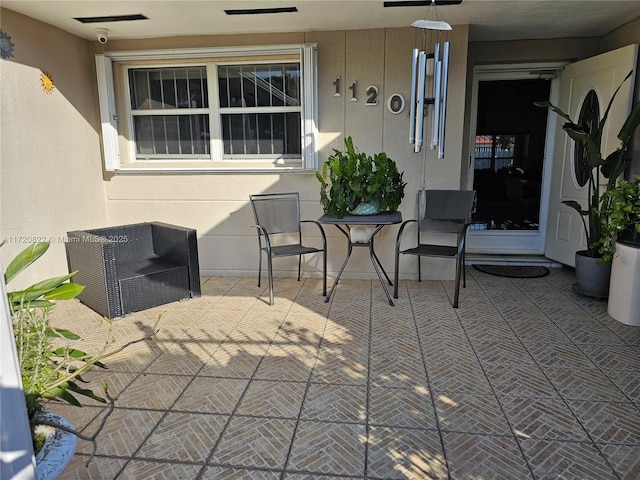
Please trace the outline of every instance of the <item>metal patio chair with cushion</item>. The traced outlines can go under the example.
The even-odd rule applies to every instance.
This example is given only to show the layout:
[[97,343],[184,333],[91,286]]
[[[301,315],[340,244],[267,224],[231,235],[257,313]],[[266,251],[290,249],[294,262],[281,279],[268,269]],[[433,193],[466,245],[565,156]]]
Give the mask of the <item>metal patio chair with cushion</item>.
[[[262,254],[266,252],[269,284],[270,305],[274,304],[273,274],[272,263],[273,258],[292,256],[298,256],[298,280],[300,282],[302,255],[322,252],[323,270],[323,296],[326,296],[326,272],[327,268],[326,245],[326,238],[324,230],[319,222],[311,220],[301,220],[299,193],[281,193],[249,195],[257,228],[260,256],[259,261],[258,286],[260,286],[262,267]],[[322,239],[322,248],[303,246],[302,241],[302,231],[301,224],[310,223],[317,225]]]
[[66,251],[69,271],[79,271],[72,280],[86,287],[78,297],[80,301],[105,317],[114,318],[167,303],[201,295],[196,230],[157,222],[153,222],[80,231],[67,232]]
[[[394,298],[398,298],[399,255],[414,255],[418,257],[418,280],[421,281],[420,257],[429,257],[450,258],[456,260],[454,308],[458,307],[460,281],[462,276],[463,287],[466,287],[465,262],[465,248],[467,231],[470,224],[475,200],[475,192],[462,190],[427,190],[418,192],[418,220],[406,220],[401,226],[397,235],[395,255],[395,269]],[[445,245],[434,243],[424,243],[423,239],[428,238],[428,233],[435,234],[452,234],[456,236],[456,245]],[[407,248],[401,246],[405,228],[411,223],[417,223],[415,246]]]

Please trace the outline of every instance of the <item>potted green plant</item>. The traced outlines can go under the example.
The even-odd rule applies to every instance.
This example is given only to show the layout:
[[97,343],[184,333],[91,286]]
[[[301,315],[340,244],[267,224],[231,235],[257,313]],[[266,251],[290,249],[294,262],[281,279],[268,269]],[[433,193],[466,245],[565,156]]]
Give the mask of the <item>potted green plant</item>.
[[385,211],[396,211],[399,206],[404,195],[404,188],[406,184],[402,178],[403,174],[399,172],[394,161],[383,152],[370,156],[354,147],[352,138],[347,136],[344,140],[346,151],[340,151],[334,148],[334,153],[323,165],[322,172],[316,172],[316,176],[321,184],[321,204],[326,214],[334,215],[342,219],[346,213],[359,214],[373,214]]
[[608,222],[603,226],[599,252],[603,255],[603,260],[608,261],[613,258],[615,242],[620,242],[640,248],[640,176],[636,176],[633,181],[619,180],[616,186],[604,193],[602,197],[603,204],[607,207]]
[[[82,375],[94,367],[107,368],[102,361],[106,358],[120,352],[130,345],[149,338],[155,334],[156,329],[150,334],[142,338],[133,340],[108,352],[104,350],[96,355],[87,354],[70,343],[79,340],[79,336],[65,329],[55,328],[50,325],[50,315],[56,301],[74,299],[85,287],[68,281],[76,272],[51,278],[32,285],[25,289],[11,291],[7,294],[26,404],[40,478],[56,478],[74,453],[76,437],[93,442],[93,454],[96,448],[96,438],[113,409],[114,400],[109,394],[107,384],[103,385],[103,393],[99,394],[87,388],[80,386],[78,382],[83,382]],[[45,410],[47,400],[57,400],[81,407],[80,397],[90,398],[105,404],[110,401],[103,420],[92,437],[76,432],[65,419]],[[15,257],[6,268],[3,281],[7,284],[44,254],[49,249],[49,242],[31,244]],[[70,448],[71,452],[58,453],[49,445],[56,445]],[[46,461],[43,452],[55,455],[55,461]],[[51,435],[47,435],[45,426],[50,427]],[[73,437],[70,443],[65,437]]]
[[[640,102],[636,103],[617,136],[621,143],[615,151],[604,157],[601,151],[602,137],[612,104],[623,83],[632,75],[630,71],[615,91],[601,119],[593,124],[576,124],[569,115],[549,102],[534,102],[538,106],[548,108],[566,120],[562,128],[568,136],[580,145],[583,157],[589,168],[587,202],[586,209],[576,200],[566,200],[562,203],[574,209],[578,212],[583,223],[587,244],[587,250],[576,252],[576,275],[578,282],[578,292],[601,298],[606,298],[609,282],[610,264],[601,252],[603,232],[609,220],[608,198],[601,195],[601,177],[607,178],[604,193],[615,187],[616,181],[630,163],[631,159],[628,148],[634,132],[640,123]],[[604,279],[593,273],[599,270]],[[597,269],[597,265],[605,266]]]
[[620,180],[616,186],[603,194],[603,199],[609,210],[609,221],[602,233],[601,246],[601,251],[605,258],[611,259],[612,269],[607,311],[611,317],[622,323],[633,326],[640,326],[640,297],[637,293],[640,289],[640,176],[636,176],[632,181]]

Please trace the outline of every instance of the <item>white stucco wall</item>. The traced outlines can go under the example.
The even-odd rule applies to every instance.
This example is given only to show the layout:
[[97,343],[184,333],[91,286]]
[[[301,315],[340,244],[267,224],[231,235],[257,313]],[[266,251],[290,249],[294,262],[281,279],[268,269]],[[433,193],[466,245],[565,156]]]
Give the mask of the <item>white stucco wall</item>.
[[[25,271],[9,288],[43,279],[44,275],[59,275],[68,272],[62,239],[67,231],[86,224],[90,220],[98,224],[108,221],[103,185],[99,136],[94,61],[89,42],[58,29],[4,9],[0,12],[2,28],[14,44],[13,57],[0,60],[0,238],[8,241],[0,251],[5,265],[32,240],[52,239],[51,249],[38,261],[37,268]],[[50,72],[56,88],[49,95],[42,90],[40,72]]]

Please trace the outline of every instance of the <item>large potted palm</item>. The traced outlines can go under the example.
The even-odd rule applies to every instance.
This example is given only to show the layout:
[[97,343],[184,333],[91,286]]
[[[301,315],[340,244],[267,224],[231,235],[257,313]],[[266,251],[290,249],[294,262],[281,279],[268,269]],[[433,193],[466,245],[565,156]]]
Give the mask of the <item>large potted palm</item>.
[[[603,253],[603,233],[609,220],[609,197],[602,194],[614,188],[617,180],[630,163],[629,144],[640,122],[640,102],[636,103],[617,136],[621,143],[616,150],[604,157],[601,150],[602,137],[612,104],[623,83],[632,76],[630,71],[613,95],[601,119],[591,124],[576,124],[571,117],[559,108],[547,101],[534,103],[538,106],[546,107],[566,120],[562,128],[581,148],[575,150],[581,153],[588,168],[588,190],[586,207],[574,200],[566,200],[562,203],[574,209],[578,212],[583,223],[588,249],[576,251],[575,264],[578,292],[598,298],[606,298],[608,294],[611,268],[611,261]],[[602,178],[606,179],[603,192],[601,188]]]

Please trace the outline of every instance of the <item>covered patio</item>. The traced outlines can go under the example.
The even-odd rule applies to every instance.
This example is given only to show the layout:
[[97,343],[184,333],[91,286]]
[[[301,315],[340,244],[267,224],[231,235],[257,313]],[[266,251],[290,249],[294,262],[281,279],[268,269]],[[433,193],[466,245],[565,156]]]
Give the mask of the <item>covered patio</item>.
[[[424,15],[429,2],[295,0],[296,11],[228,13],[226,9],[285,6],[276,1],[3,1],[1,9],[1,227],[3,266],[31,241],[51,241],[51,255],[20,279],[25,286],[67,271],[65,243],[69,231],[156,221],[197,229],[202,296],[108,321],[77,301],[58,302],[52,324],[80,334],[83,351],[98,352],[109,342],[119,345],[149,333],[159,317],[159,333],[107,360],[108,371],[95,370],[85,377],[96,390],[105,382],[118,402],[99,437],[96,457],[85,467],[93,445],[82,440],[60,479],[442,479],[640,479],[640,329],[617,322],[607,315],[607,303],[573,293],[573,269],[552,267],[549,277],[513,280],[484,274],[467,265],[467,284],[457,309],[452,309],[453,269],[434,261],[425,267],[430,279],[419,283],[414,262],[407,260],[401,272],[399,298],[390,306],[366,255],[351,263],[329,303],[324,303],[319,263],[304,264],[302,282],[295,281],[296,262],[283,262],[276,274],[275,306],[268,306],[268,287],[257,288],[256,238],[248,196],[258,193],[299,192],[305,219],[321,217],[316,172],[349,135],[364,153],[384,152],[397,161],[408,187],[400,209],[404,219],[415,218],[420,188],[473,189],[476,112],[472,108],[478,69],[500,67],[508,75],[535,70],[545,82],[559,82],[563,66],[640,43],[640,2],[615,0],[538,2],[469,0],[441,6],[452,28],[445,159],[430,148],[418,153],[409,142],[412,51],[423,42],[411,23]],[[301,115],[289,134],[299,152],[235,155],[223,148],[233,137],[221,127],[227,116],[259,115]],[[240,77],[246,64],[259,74],[265,66],[302,80],[292,105],[251,106],[242,95],[227,103],[222,86]],[[193,152],[149,151],[134,127],[140,117],[184,116],[188,110],[198,128]],[[492,246],[470,248],[470,254],[543,256],[545,245],[532,247],[525,241],[534,234],[545,243],[546,220],[535,230],[474,232]],[[174,99],[156,109],[128,83],[145,77],[147,70],[172,72]],[[91,435],[102,420],[105,405],[89,400],[83,409],[51,401],[50,409],[65,416],[80,432]],[[341,234],[332,227],[328,232],[329,277],[335,277],[345,244]],[[391,271],[397,231],[388,229],[375,240],[383,265]],[[186,76],[206,87],[210,106],[177,95]],[[554,218],[548,203],[553,175],[548,173],[540,218]],[[637,136],[629,176],[640,171]],[[393,110],[393,98],[408,102],[402,113]],[[640,88],[637,74],[630,88],[637,102]],[[139,13],[145,18],[127,22],[120,17]],[[241,138],[258,145],[250,134]]]
[[[115,410],[98,439],[97,456],[85,467],[92,444],[80,440],[74,457],[60,478],[122,479],[139,478],[222,479],[429,479],[532,478],[628,479],[640,477],[640,330],[616,322],[607,315],[605,302],[577,295],[571,289],[576,277],[571,269],[551,268],[549,276],[532,279],[511,279],[487,275],[467,266],[467,283],[458,309],[451,308],[452,281],[402,281],[396,307],[389,306],[377,280],[342,280],[330,303],[324,304],[319,279],[277,278],[275,307],[268,306],[268,288],[258,288],[255,278],[203,277],[203,297],[167,305],[114,320],[110,329],[101,317],[76,301],[60,302],[53,313],[55,327],[66,327],[82,335],[84,349],[101,348],[110,337],[118,344],[148,333],[159,316],[159,331],[153,339],[136,345],[108,361],[109,370],[91,372],[92,386],[106,382],[117,401]],[[90,404],[82,408],[52,402],[50,409],[62,414],[86,434],[94,433],[104,407]]]

